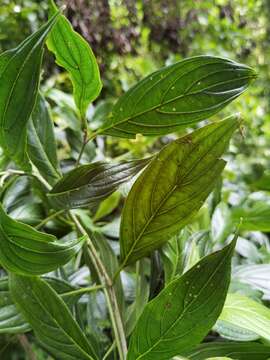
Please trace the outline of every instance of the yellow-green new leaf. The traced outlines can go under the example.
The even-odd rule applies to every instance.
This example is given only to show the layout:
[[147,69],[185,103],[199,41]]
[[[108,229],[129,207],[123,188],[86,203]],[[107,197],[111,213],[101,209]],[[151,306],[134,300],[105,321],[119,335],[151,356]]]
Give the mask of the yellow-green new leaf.
[[141,316],[131,337],[127,359],[130,360],[169,360],[173,356],[181,354],[181,351],[186,351],[191,349],[202,341],[215,323],[221,311],[225,301],[228,288],[230,282],[231,266],[231,258],[235,247],[236,237],[231,243],[223,249],[207,256],[200,261],[187,272],[183,275],[170,283],[159,295],[146,306]]
[[225,161],[220,158],[226,149],[233,133],[238,125],[238,120],[235,116],[222,121],[212,124],[199,129],[190,134],[172,142],[161,150],[153,159],[134,184],[127,198],[122,215],[120,231],[121,258],[124,266],[147,255],[161,246],[187,224],[200,208],[212,190],[225,165]]
[[89,342],[79,326],[73,318],[67,306],[57,293],[53,289],[52,287],[43,280],[37,277],[28,277],[10,274],[10,279],[9,286],[13,300],[20,311],[33,329],[37,337],[44,347],[58,360],[90,360],[99,359],[94,348]]
[[30,226],[12,219],[5,213],[2,207],[0,207],[0,263],[8,271],[23,275],[40,275],[54,270],[70,261],[75,254],[80,250],[83,245],[86,238],[82,237],[71,242],[63,244],[58,242],[55,236],[43,233],[36,230]]
[[[73,30],[71,25],[64,15],[60,15],[59,20],[50,34],[46,43],[49,50],[53,52],[55,56],[57,64],[66,69],[70,75],[74,90],[74,98],[76,105],[80,112],[82,118],[85,118],[86,111],[89,105],[100,93],[102,86],[99,70],[95,57],[89,45],[78,33]],[[58,10],[53,0],[50,0],[50,14],[55,14]]]
[[43,47],[46,38],[56,21],[59,13],[57,11],[54,16],[44,25],[37,31],[22,42],[17,48],[7,51],[0,55],[0,144],[3,148],[6,154],[11,158],[19,165],[25,168],[29,167],[26,150],[26,136],[27,124],[35,104],[40,78],[40,70],[43,54]]

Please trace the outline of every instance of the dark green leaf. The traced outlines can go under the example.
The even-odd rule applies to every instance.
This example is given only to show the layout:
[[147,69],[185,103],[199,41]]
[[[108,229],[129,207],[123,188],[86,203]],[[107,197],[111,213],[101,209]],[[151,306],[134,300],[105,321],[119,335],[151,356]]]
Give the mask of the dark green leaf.
[[6,277],[1,279],[0,280],[0,334],[10,334],[23,333],[29,331],[31,328],[29,324],[27,323],[22,315],[16,307],[11,297],[9,290],[8,282],[8,278]]
[[80,166],[72,170],[63,177],[53,188],[48,195],[51,202],[55,208],[66,209],[85,207],[89,206],[93,207],[110,195],[122,184],[129,180],[148,164],[150,158],[146,159],[123,162],[118,164],[111,164],[103,162],[98,162]]
[[190,349],[202,341],[215,323],[223,307],[227,292],[230,280],[231,266],[231,260],[236,240],[236,236],[233,242],[223,249],[205,257],[181,277],[173,281],[153,300],[146,306],[131,337],[127,360],[167,360],[183,351]]
[[50,353],[54,355],[56,359],[73,360],[92,360],[97,358],[95,351],[88,341],[78,325],[73,318],[68,308],[63,301],[51,287],[42,279],[35,277],[27,277],[10,274],[10,288],[11,294],[16,305],[32,327],[39,340]]
[[198,346],[191,351],[181,352],[181,355],[186,356],[191,360],[206,360],[204,359],[220,356],[228,356],[233,359],[240,360],[265,360],[269,359],[270,355],[270,346],[268,346],[256,343],[245,343],[237,342],[239,343],[225,342],[211,342],[213,343],[202,344]]
[[246,66],[227,59],[208,56],[198,56],[189,58],[155,72],[138,83],[127,92],[114,106],[111,116],[100,132],[109,135],[132,138],[138,133],[146,135],[160,135],[174,132],[181,126],[195,123],[208,118],[220,110],[244,91],[255,76],[254,70]]
[[238,127],[238,122],[234,116],[226,120],[206,126],[167,145],[153,159],[136,181],[128,195],[122,215],[120,235],[121,249],[121,254],[123,265],[131,263],[161,246],[187,224],[200,208],[212,190],[225,165],[225,161],[219,158],[226,149],[233,132]]
[[69,243],[65,244],[58,243],[56,237],[38,231],[28,225],[18,222],[7,216],[2,207],[0,207],[0,263],[6,270],[20,274],[27,275],[38,275],[46,273],[55,269],[71,260],[74,255],[80,250],[86,238],[82,237]]
[[39,84],[40,74],[40,70],[43,54],[43,46],[46,38],[56,21],[58,16],[58,12],[51,19],[36,32],[30,36],[16,48],[5,52],[0,57],[0,143],[7,155],[9,156],[20,165],[27,166],[26,141],[27,124],[35,103]]
[[[100,93],[102,86],[100,78],[99,69],[94,55],[89,45],[78,33],[73,30],[71,25],[67,19],[61,14],[60,17],[47,40],[48,49],[54,53],[57,64],[63,67],[69,72],[74,88],[74,96],[75,102],[80,112],[82,118],[84,118],[88,106]],[[53,0],[50,0],[50,11],[51,15],[55,14],[58,10]]]
[[48,105],[43,97],[39,95],[35,106],[33,110],[31,118],[28,125],[28,154],[31,160],[38,169],[41,174],[50,184],[54,184],[58,180],[60,176],[58,170],[58,165],[56,151],[56,145],[54,136],[53,125],[50,115]]

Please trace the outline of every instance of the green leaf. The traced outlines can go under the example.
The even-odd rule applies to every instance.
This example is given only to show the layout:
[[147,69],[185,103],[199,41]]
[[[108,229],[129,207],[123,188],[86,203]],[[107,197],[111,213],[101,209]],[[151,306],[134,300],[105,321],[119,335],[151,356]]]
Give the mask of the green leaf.
[[38,231],[28,225],[16,221],[9,217],[4,211],[2,207],[0,207],[0,264],[7,270],[18,274],[27,275],[40,275],[54,270],[70,261],[75,254],[80,250],[85,240],[85,236],[71,242],[64,244],[58,243],[58,242],[55,236],[46,234]]
[[103,162],[98,162],[77,167],[66,174],[53,188],[48,194],[48,196],[52,204],[55,208],[64,209],[78,208],[90,206],[94,207],[100,202],[109,196],[122,184],[129,180],[147,165],[150,160],[149,158],[145,159],[124,162],[117,164],[111,164]]
[[97,221],[106,216],[110,214],[118,205],[121,198],[121,194],[119,192],[115,192],[112,194],[107,198],[103,201],[102,201],[97,210],[93,219],[95,221]]
[[259,336],[255,333],[251,331],[245,329],[235,324],[233,324],[229,322],[221,320],[218,320],[216,324],[215,325],[214,330],[217,332],[224,338],[235,341],[253,341],[259,339]]
[[46,38],[56,21],[59,14],[57,12],[53,17],[36,32],[23,41],[17,48],[7,51],[0,55],[0,143],[7,155],[13,159],[17,164],[25,167],[29,167],[26,151],[27,124],[35,104],[40,78],[40,71],[43,54],[43,46]]
[[[85,118],[85,114],[90,102],[96,99],[100,92],[102,87],[98,66],[94,55],[89,45],[78,33],[73,30],[69,21],[61,14],[46,43],[49,50],[53,52],[56,58],[56,63],[66,69],[70,75],[74,90],[74,97],[76,105],[80,112],[82,118]],[[50,14],[53,15],[58,12],[58,10],[53,0],[50,0]]]
[[173,281],[153,300],[146,306],[131,337],[127,360],[166,360],[182,351],[190,349],[202,341],[215,323],[222,309],[226,296],[230,280],[231,266],[231,258],[235,246],[236,236],[233,242],[223,249],[205,257],[181,277]]
[[181,355],[187,356],[191,360],[204,360],[207,358],[217,356],[228,356],[233,359],[240,360],[265,360],[269,359],[270,355],[270,346],[268,346],[256,343],[248,343],[234,342],[236,343],[228,342],[210,342],[212,343],[202,344],[198,346],[191,351],[181,352]]
[[257,201],[246,206],[244,204],[240,207],[234,208],[231,213],[232,221],[235,223],[239,223],[241,218],[241,222],[240,229],[242,230],[253,231],[257,231],[270,232],[270,204],[266,202],[262,201]]
[[134,184],[127,198],[122,214],[120,234],[121,256],[124,265],[131,263],[140,258],[147,255],[152,251],[160,247],[188,223],[200,208],[212,190],[225,165],[225,161],[219,158],[226,149],[231,136],[238,125],[238,121],[234,116],[223,121],[209,125],[197,130],[192,133],[172,142],[161,150],[153,159]]
[[32,327],[38,339],[51,354],[56,358],[60,360],[72,360],[76,359],[81,360],[92,360],[98,358],[94,349],[88,341],[80,328],[73,318],[68,308],[63,301],[51,287],[43,280],[37,277],[31,277],[19,276],[14,274],[10,274],[10,288],[11,294],[16,305]]
[[50,119],[49,107],[44,98],[40,95],[39,95],[35,106],[33,110],[31,118],[28,125],[28,154],[31,160],[38,169],[42,176],[51,184],[53,184],[59,179],[60,175],[58,171],[58,164],[56,150],[56,145],[54,136],[53,125],[51,118]]
[[138,83],[119,99],[113,108],[111,116],[108,121],[99,132],[109,135],[132,138],[138,133],[145,135],[160,135],[174,132],[180,127],[195,123],[208,118],[218,112],[230,102],[237,97],[244,91],[255,76],[255,72],[251,68],[227,59],[208,56],[198,56],[189,58],[155,72]]
[[18,310],[15,305],[9,291],[8,281],[7,277],[0,279],[0,334],[14,334],[27,332],[31,329],[30,325],[27,323],[22,315]]
[[234,294],[228,294],[223,310],[219,318],[219,320],[225,321],[233,325],[239,326],[256,334],[265,339],[270,340],[270,309],[263,305],[245,296],[236,293]]

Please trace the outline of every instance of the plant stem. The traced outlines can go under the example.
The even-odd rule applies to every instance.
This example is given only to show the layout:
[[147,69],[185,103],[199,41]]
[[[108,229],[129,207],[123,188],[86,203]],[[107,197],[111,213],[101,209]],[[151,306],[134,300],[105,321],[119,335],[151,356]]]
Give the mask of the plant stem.
[[84,132],[83,141],[81,149],[77,160],[75,166],[75,168],[79,166],[80,161],[86,146],[88,142],[88,132],[86,127],[84,130]]
[[63,297],[75,295],[87,293],[96,291],[104,288],[104,286],[102,285],[97,285],[90,287],[86,287],[74,290],[75,291],[72,291],[64,293],[61,294],[61,297]]
[[104,289],[104,294],[106,299],[111,320],[115,337],[116,344],[118,349],[120,360],[125,360],[127,352],[127,347],[125,335],[124,328],[117,300],[112,281],[105,268],[87,232],[82,225],[79,220],[75,215],[71,213],[71,216],[75,223],[78,229],[82,234],[87,236],[87,255],[90,257],[93,264],[94,265],[100,279],[101,283],[105,285]]
[[106,352],[103,358],[102,359],[102,360],[106,360],[113,350],[114,350],[115,346],[115,341],[114,341]]
[[19,341],[27,356],[29,360],[37,360],[36,356],[35,355],[27,338],[26,335],[22,334],[18,335],[17,336]]
[[39,229],[48,222],[61,214],[67,210],[60,210],[50,215],[44,219],[38,224],[34,227],[37,229]]

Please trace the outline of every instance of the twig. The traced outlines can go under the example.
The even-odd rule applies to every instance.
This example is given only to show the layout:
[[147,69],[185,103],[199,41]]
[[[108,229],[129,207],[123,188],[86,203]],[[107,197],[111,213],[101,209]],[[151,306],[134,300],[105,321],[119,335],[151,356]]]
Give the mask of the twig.
[[65,208],[64,210],[60,210],[50,215],[44,219],[38,224],[34,227],[37,229],[39,229],[43,226],[48,222],[61,214],[66,211]]
[[81,294],[93,292],[104,288],[104,286],[102,285],[97,285],[90,287],[86,287],[78,289],[64,293],[61,294],[61,297],[65,297],[70,296]]
[[37,360],[37,359],[35,355],[27,338],[26,335],[22,334],[18,335],[17,336],[19,341],[26,354],[29,359],[30,360]]

